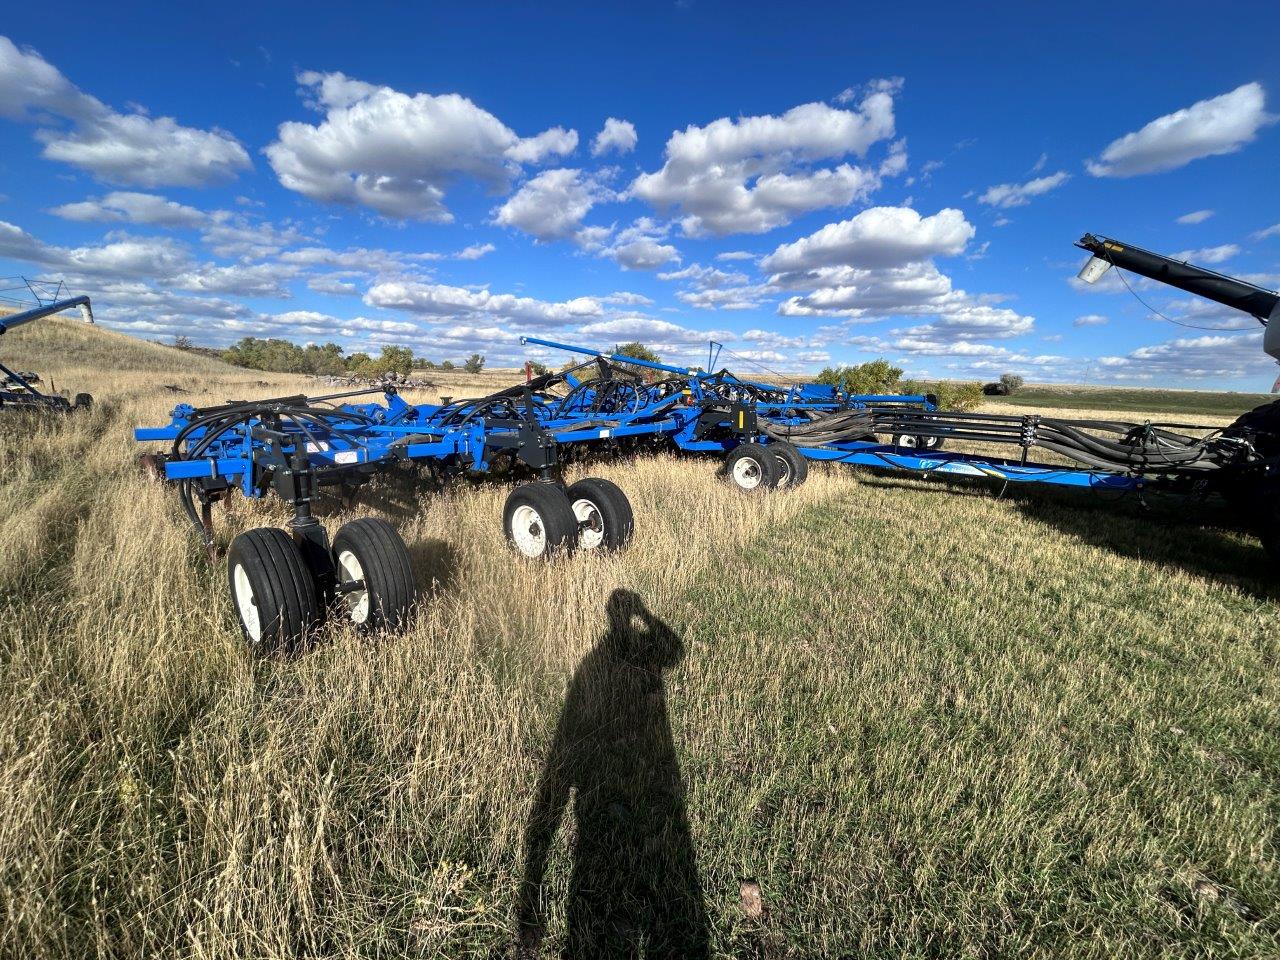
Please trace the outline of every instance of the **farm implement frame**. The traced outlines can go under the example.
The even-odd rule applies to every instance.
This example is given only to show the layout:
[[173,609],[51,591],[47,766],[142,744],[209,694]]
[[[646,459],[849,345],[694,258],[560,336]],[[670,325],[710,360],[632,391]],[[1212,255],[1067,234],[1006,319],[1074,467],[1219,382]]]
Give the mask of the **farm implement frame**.
[[[78,393],[72,401],[51,390],[46,393],[36,387],[41,378],[33,372],[18,372],[0,362],[0,409],[47,411],[64,413],[91,408],[93,399],[89,393]],[[13,329],[67,310],[78,309],[86,322],[93,323],[93,317],[90,298],[86,296],[47,300],[36,294],[38,306],[22,311],[0,316],[0,336]],[[40,286],[24,281],[24,287],[35,292]],[[1,295],[0,299],[20,302]]]
[[[527,558],[623,548],[635,530],[631,505],[619,486],[598,477],[563,483],[563,465],[595,455],[671,450],[721,458],[720,474],[743,491],[761,491],[803,484],[811,461],[931,475],[995,480],[1007,485],[1038,484],[1121,493],[1158,489],[1198,499],[1218,493],[1246,515],[1273,559],[1280,553],[1280,402],[1261,406],[1225,428],[941,410],[933,395],[854,395],[820,383],[778,384],[740,378],[726,369],[709,372],[528,336],[520,342],[587,356],[577,365],[477,398],[410,405],[393,385],[309,397],[297,395],[201,408],[179,404],[167,426],[137,428],[137,441],[169,443],[168,452],[144,455],[147,467],[177,487],[184,510],[210,549],[214,544],[212,505],[235,492],[253,498],[275,494],[294,510],[287,527],[251,529],[232,540],[227,557],[229,582],[243,634],[260,651],[296,648],[327,617],[336,615],[361,630],[394,629],[408,621],[415,594],[409,550],[385,520],[365,518],[345,523],[332,539],[311,508],[320,489],[334,486],[347,501],[376,473],[400,468],[428,472],[438,483],[460,476],[504,475],[522,480],[509,494],[503,512],[503,532],[517,551]],[[1280,296],[1251,284],[1087,234],[1078,244],[1094,253],[1081,278],[1094,279],[1111,266],[1122,266],[1252,313],[1265,323],[1280,317]],[[958,449],[955,444],[1016,448],[1012,458]],[[1264,339],[1268,351],[1280,355],[1275,324]],[[1049,451],[1060,463],[1032,460],[1032,451]]]

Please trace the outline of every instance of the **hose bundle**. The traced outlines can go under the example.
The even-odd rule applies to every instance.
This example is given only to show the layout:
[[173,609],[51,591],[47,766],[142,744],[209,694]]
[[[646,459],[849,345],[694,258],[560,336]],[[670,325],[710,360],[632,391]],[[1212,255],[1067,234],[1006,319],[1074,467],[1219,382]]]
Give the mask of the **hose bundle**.
[[1052,417],[930,411],[896,406],[874,406],[864,410],[837,411],[803,424],[788,426],[762,422],[767,435],[805,447],[874,439],[875,435],[906,436],[1043,448],[1090,467],[1137,474],[1170,474],[1188,471],[1210,471],[1237,457],[1219,441],[1219,430],[1200,436],[1182,432],[1179,424],[1139,424],[1115,421],[1065,419]]

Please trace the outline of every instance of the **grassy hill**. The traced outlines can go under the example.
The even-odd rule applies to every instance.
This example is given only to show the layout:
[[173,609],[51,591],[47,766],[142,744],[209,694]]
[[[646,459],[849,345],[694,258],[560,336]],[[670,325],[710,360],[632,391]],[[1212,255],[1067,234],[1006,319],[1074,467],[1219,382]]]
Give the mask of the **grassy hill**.
[[[324,497],[316,508],[330,528],[361,514],[393,520],[413,554],[424,602],[407,632],[369,639],[335,627],[304,657],[257,662],[247,657],[233,621],[223,563],[206,559],[168,488],[139,475],[132,426],[165,422],[172,403],[288,393],[306,381],[235,368],[67,321],[0,342],[22,367],[64,369],[101,401],[88,415],[0,419],[0,957],[471,957],[530,956],[560,956],[577,922],[583,956],[602,956],[612,931],[646,928],[678,957],[709,941],[711,957],[969,956],[1137,957],[1276,956],[1280,949],[1280,874],[1275,863],[1280,805],[1280,588],[1256,541],[1189,512],[1091,498],[816,467],[805,487],[753,499],[717,482],[715,461],[664,456],[574,469],[615,480],[633,501],[638,533],[626,554],[522,563],[501,541],[502,484],[460,485],[441,493],[387,479],[349,510]],[[609,598],[620,588],[640,597],[669,653],[665,671],[618,647]],[[287,517],[279,503],[233,499],[215,513],[219,541]],[[629,912],[656,891],[653,915]]]
[[80,368],[137,372],[162,372],[185,371],[194,374],[226,373],[234,368],[217,359],[138,339],[102,326],[67,317],[50,317],[18,328],[0,337],[0,359],[12,368],[43,372]]

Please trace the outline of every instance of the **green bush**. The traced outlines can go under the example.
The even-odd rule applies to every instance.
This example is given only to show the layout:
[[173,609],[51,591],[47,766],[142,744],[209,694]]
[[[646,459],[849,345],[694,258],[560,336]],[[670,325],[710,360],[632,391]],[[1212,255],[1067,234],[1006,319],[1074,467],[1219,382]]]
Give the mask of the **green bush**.
[[901,392],[911,394],[932,394],[936,396],[939,408],[945,410],[951,410],[963,412],[973,410],[983,402],[984,396],[981,384],[976,382],[931,382],[907,381],[900,385]]
[[481,373],[485,364],[485,357],[478,353],[473,353],[464,363],[464,369],[471,374],[477,374]]
[[[612,353],[656,363],[662,362],[660,356],[650,348],[638,342],[630,342],[614,346]],[[640,376],[650,376],[655,372],[650,368],[623,363],[622,366],[630,372]],[[587,379],[587,377],[578,376],[579,379]]]
[[281,338],[262,339],[253,337],[245,337],[221,353],[222,359],[235,365],[265,371],[330,375],[344,373],[347,367],[342,348],[333,342],[321,345],[311,344],[303,347]]
[[880,394],[897,392],[903,372],[901,368],[894,367],[882,358],[854,366],[825,367],[816,378],[817,383],[836,387],[850,394]]
[[1024,378],[1018,375],[1010,373],[1006,373],[1001,376],[999,381],[1006,390],[1009,395],[1016,393],[1024,384]]
[[351,372],[359,376],[374,378],[378,378],[390,373],[394,373],[407,377],[413,368],[414,360],[411,348],[385,345],[379,357],[375,359],[367,359],[358,367],[352,368]]

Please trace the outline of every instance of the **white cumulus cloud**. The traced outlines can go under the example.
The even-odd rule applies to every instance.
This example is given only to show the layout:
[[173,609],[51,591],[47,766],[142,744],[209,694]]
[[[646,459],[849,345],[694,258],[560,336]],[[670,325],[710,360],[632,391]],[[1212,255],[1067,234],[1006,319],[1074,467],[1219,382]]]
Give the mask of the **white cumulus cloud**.
[[540,162],[550,156],[570,153],[577,145],[577,132],[556,127],[529,138],[521,138],[495,116],[459,94],[410,94],[348,78],[343,73],[301,72],[298,81],[325,117],[317,125],[293,121],[280,124],[276,139],[265,152],[282,185],[318,201],[360,205],[390,217],[449,222],[454,219],[444,203],[447,187],[458,177],[469,177],[494,190],[505,189],[523,164]]
[[397,309],[438,319],[477,317],[499,318],[533,324],[552,325],[584,320],[603,315],[603,308],[599,300],[587,296],[563,302],[551,302],[507,294],[495,294],[486,289],[473,289],[434,283],[403,281],[387,281],[373,285],[363,299],[370,306]]
[[781,245],[761,262],[762,270],[773,273],[787,273],[834,265],[870,268],[899,266],[937,255],[955,255],[961,253],[976,231],[959,209],[945,208],[926,218],[910,207],[872,207],[850,219],[827,225],[810,235],[788,244]]
[[514,227],[542,241],[570,239],[583,246],[593,246],[597,237],[590,229],[583,231],[583,219],[597,202],[610,198],[613,192],[579,169],[559,168],[544,171],[523,184],[518,191],[494,211],[493,222],[502,226]]
[[[841,109],[822,103],[805,103],[782,114],[720,119],[702,127],[692,125],[671,135],[665,147],[665,164],[658,172],[641,174],[632,182],[630,193],[663,211],[679,210],[683,232],[691,236],[766,232],[812,210],[845,205],[879,187],[881,172],[844,163],[831,168],[814,165],[852,155],[864,158],[871,145],[894,136],[893,88],[878,87],[866,95],[856,109]],[[896,173],[900,165],[892,162],[884,174]]]
[[979,203],[1004,208],[1023,206],[1029,203],[1031,198],[1050,192],[1065,183],[1071,177],[1064,170],[1050,175],[1033,179],[1021,184],[1008,183],[991,186],[978,198]]
[[1206,221],[1214,215],[1214,211],[1209,209],[1203,209],[1190,212],[1176,218],[1176,223],[1184,225],[1195,225]]
[[52,208],[49,212],[65,219],[83,222],[124,222],[167,227],[200,227],[209,221],[209,215],[202,211],[153,194],[117,191],[100,198],[93,198]]
[[1235,244],[1223,244],[1211,247],[1184,250],[1172,255],[1172,259],[1197,263],[1217,264],[1222,263],[1234,257],[1240,253],[1240,247]]
[[1265,92],[1260,83],[1251,82],[1219,96],[1197,102],[1191,106],[1157,118],[1138,130],[1113,141],[1102,152],[1099,160],[1086,163],[1089,173],[1097,177],[1125,177],[1173,170],[1197,159],[1236,152],[1255,138],[1260,128],[1276,119],[1265,111]]
[[591,150],[592,156],[601,156],[611,151],[623,154],[631,152],[639,141],[634,124],[625,120],[609,117],[605,122],[603,127],[593,140]]
[[251,166],[247,152],[234,136],[222,130],[204,130],[183,126],[171,117],[152,117],[139,112],[123,114],[81,91],[34,50],[22,50],[6,37],[0,36],[0,116],[39,124],[36,137],[44,146],[44,157],[77,166],[106,182],[152,188],[168,185],[199,186],[226,180]]

